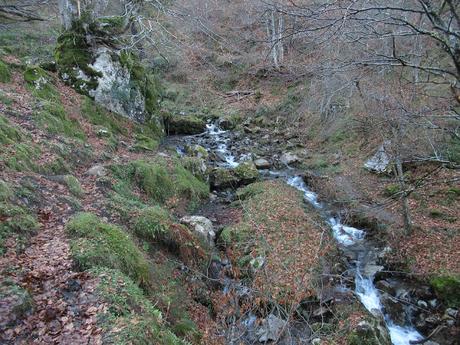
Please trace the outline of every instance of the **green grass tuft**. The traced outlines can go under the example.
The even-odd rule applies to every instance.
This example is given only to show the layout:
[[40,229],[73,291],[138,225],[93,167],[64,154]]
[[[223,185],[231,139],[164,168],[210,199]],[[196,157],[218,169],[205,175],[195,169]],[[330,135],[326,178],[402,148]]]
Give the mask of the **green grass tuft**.
[[9,67],[6,63],[1,60],[0,61],[0,82],[5,83],[7,83],[11,81],[11,72]]
[[77,178],[71,175],[67,175],[63,178],[68,188],[72,195],[73,195],[80,198],[84,195],[84,190],[83,190],[79,181]]
[[108,312],[100,315],[99,319],[101,325],[105,332],[104,337],[105,343],[110,344],[133,344],[146,345],[150,344],[167,345],[185,345],[185,343],[175,335],[166,326],[162,319],[162,314],[146,297],[143,292],[129,277],[117,270],[103,268],[99,268],[89,271],[100,279],[96,291],[103,301],[109,305]]
[[152,241],[162,238],[168,233],[170,225],[170,219],[169,215],[167,211],[157,206],[153,207],[145,208],[137,217],[133,227],[135,234],[141,238]]
[[20,241],[35,234],[39,227],[39,224],[34,216],[31,215],[24,207],[17,206],[7,201],[0,203],[0,218],[2,221],[0,224],[0,254],[3,254],[5,241],[8,238],[13,235],[17,235]]
[[132,278],[135,282],[144,286],[148,286],[150,280],[148,263],[142,253],[136,246],[132,239],[123,230],[117,226],[103,222],[96,215],[89,213],[80,213],[71,220],[67,226],[67,230],[72,239],[71,242],[71,250],[74,260],[81,269],[88,269],[96,267],[104,267],[118,269]]
[[64,108],[61,104],[54,102],[44,102],[43,107],[40,111],[36,113],[34,117],[36,121],[39,126],[46,129],[50,133],[62,135],[67,137],[81,139],[83,141],[86,137],[79,123],[76,119],[71,119],[67,114]]
[[50,101],[59,101],[60,97],[59,93],[56,88],[53,84],[53,79],[46,71],[41,68],[37,66],[28,66],[24,72],[24,79],[27,83],[29,88],[34,96],[40,99]]

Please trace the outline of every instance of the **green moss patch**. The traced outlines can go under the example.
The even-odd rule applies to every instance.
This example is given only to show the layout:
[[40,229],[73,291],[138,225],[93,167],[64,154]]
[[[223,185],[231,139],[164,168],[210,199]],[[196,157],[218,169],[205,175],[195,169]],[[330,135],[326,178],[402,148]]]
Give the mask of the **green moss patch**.
[[134,182],[151,198],[156,202],[163,204],[169,199],[175,196],[185,199],[195,204],[201,200],[207,198],[209,191],[208,186],[203,182],[199,180],[190,172],[183,167],[178,160],[173,162],[160,159],[153,161],[146,161],[140,160],[130,163],[128,169],[129,173],[126,177]]
[[59,101],[60,97],[58,92],[56,88],[53,84],[53,79],[46,71],[41,68],[37,66],[28,66],[24,72],[24,79],[27,83],[29,88],[34,96],[41,99],[51,101]]
[[0,254],[4,254],[4,246],[7,239],[12,236],[16,236],[20,245],[22,243],[28,238],[35,234],[40,225],[37,221],[35,216],[31,214],[29,210],[26,208],[13,202],[12,198],[14,194],[12,189],[5,181],[0,181]]
[[13,144],[22,141],[24,137],[19,128],[18,128],[14,126],[10,125],[9,121],[3,116],[0,116],[0,144]]
[[165,238],[169,230],[171,222],[168,212],[160,207],[156,206],[157,207],[150,207],[143,210],[141,212],[136,218],[133,228],[135,234],[141,238],[152,241],[156,240],[160,238]]
[[102,268],[98,268],[90,271],[94,276],[98,277],[99,281],[96,292],[104,302],[109,305],[107,313],[99,314],[99,321],[104,331],[104,343],[109,344],[134,344],[185,345],[185,342],[176,336],[167,326],[161,313],[144,294],[142,290],[126,275],[117,270]]
[[144,286],[148,286],[149,282],[149,269],[148,264],[144,256],[132,240],[122,229],[117,226],[103,222],[96,215],[89,213],[80,213],[69,222],[66,228],[71,238],[71,250],[74,260],[81,269],[88,269],[96,267],[104,267],[118,269],[132,278],[135,282]]
[[42,108],[34,115],[34,119],[40,127],[45,128],[49,132],[55,134],[62,135],[67,137],[80,139],[82,140],[86,138],[86,137],[78,121],[78,120],[70,118],[61,104],[54,102],[44,102]]
[[64,181],[72,195],[76,196],[77,197],[82,197],[84,194],[84,190],[83,190],[79,181],[77,178],[71,175],[67,175],[65,176],[64,177]]
[[159,142],[154,138],[147,136],[143,134],[137,133],[135,136],[135,143],[133,149],[136,151],[153,151],[157,149],[159,145]]
[[452,276],[439,276],[431,279],[431,284],[437,295],[450,307],[456,308],[460,307],[460,278]]
[[193,115],[171,115],[166,117],[165,121],[166,131],[170,134],[186,134],[184,135],[198,134],[204,132],[206,128],[206,122],[202,119]]
[[[98,85],[98,77],[103,76],[89,66],[94,61],[91,52],[91,48],[86,40],[87,31],[91,27],[88,25],[84,25],[83,21],[75,21],[72,29],[64,32],[58,37],[57,44],[54,55],[59,73],[65,82],[69,84],[82,94],[89,95],[89,91],[96,89]],[[80,75],[80,71],[83,72],[87,80],[83,80]]]
[[7,83],[11,81],[11,72],[9,67],[6,63],[1,60],[0,61],[0,82],[5,83]]
[[82,103],[81,112],[83,116],[89,120],[91,124],[96,125],[103,126],[110,130],[113,133],[118,134],[122,134],[126,135],[128,133],[127,128],[129,125],[129,121],[126,119],[113,113],[108,111],[101,106],[96,103],[89,97],[85,97],[84,101]]

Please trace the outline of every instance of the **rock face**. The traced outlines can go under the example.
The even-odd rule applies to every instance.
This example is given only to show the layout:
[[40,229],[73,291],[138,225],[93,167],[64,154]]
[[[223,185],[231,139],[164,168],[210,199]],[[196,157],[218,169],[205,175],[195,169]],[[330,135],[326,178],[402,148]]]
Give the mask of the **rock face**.
[[274,341],[278,340],[281,334],[287,323],[286,321],[279,318],[272,314],[270,314],[263,322],[261,327],[256,332],[258,339],[259,343],[265,343],[269,341]]
[[71,27],[59,36],[55,52],[55,57],[57,69],[61,78],[79,92],[89,96],[102,106],[109,110],[138,122],[154,125],[158,131],[162,133],[162,125],[157,114],[159,95],[159,85],[152,73],[145,69],[135,55],[117,49],[117,42],[114,32],[117,21],[103,21],[94,20],[86,24],[82,19],[73,23]]
[[187,216],[180,219],[181,223],[186,225],[193,231],[210,245],[213,246],[215,240],[216,234],[215,234],[212,222],[208,219],[204,217],[200,216]]
[[[106,48],[100,48],[95,54],[95,62],[89,66],[102,75],[96,79],[98,83],[96,88],[88,91],[89,95],[94,98],[95,101],[111,111],[142,123],[146,120],[146,114],[145,99],[139,87],[134,87],[130,71],[126,67],[122,66],[117,55],[112,51]],[[81,73],[81,79],[88,78],[82,71]]]
[[364,164],[364,167],[370,171],[378,173],[384,173],[388,171],[390,167],[391,161],[390,156],[387,151],[391,143],[389,141],[385,141],[379,148],[375,154]]

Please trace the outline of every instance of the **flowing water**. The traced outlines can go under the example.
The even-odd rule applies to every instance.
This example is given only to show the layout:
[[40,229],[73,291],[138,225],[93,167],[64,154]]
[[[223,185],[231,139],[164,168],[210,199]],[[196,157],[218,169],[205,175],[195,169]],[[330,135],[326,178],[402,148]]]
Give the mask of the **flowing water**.
[[[322,214],[329,225],[336,240],[341,248],[346,248],[354,247],[357,257],[352,267],[355,272],[355,292],[366,309],[376,316],[383,315],[387,327],[393,344],[396,345],[410,345],[410,341],[416,341],[425,338],[411,326],[397,326],[385,312],[384,308],[381,302],[380,295],[373,282],[375,273],[366,273],[366,253],[373,246],[366,241],[366,231],[342,224],[340,218],[332,215],[323,204],[318,201],[318,195],[309,189],[301,176],[294,175],[293,170],[288,167],[285,171],[265,171],[264,174],[273,177],[282,178],[291,186],[302,192],[305,200]],[[222,157],[222,161],[219,165],[223,167],[233,168],[239,165],[239,161],[245,160],[246,156],[235,157],[229,149],[228,145],[231,140],[231,136],[225,135],[229,133],[221,129],[215,124],[208,124],[206,134],[213,142],[212,147],[207,148],[209,151],[214,150]],[[244,322],[252,323],[256,320],[253,315]]]

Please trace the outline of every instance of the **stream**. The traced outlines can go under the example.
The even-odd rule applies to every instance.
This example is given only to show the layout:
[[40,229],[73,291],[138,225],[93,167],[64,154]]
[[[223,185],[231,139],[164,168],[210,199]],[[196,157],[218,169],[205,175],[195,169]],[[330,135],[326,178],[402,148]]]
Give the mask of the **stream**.
[[[286,166],[285,170],[260,170],[261,175],[267,179],[282,179],[289,185],[302,192],[306,203],[318,211],[330,227],[333,235],[343,253],[346,252],[350,262],[349,269],[353,271],[355,285],[354,292],[366,309],[376,317],[383,317],[391,338],[392,345],[410,345],[412,341],[417,341],[425,338],[407,321],[405,326],[398,326],[386,312],[381,300],[380,291],[374,286],[374,276],[382,267],[377,265],[377,260],[382,251],[374,246],[372,242],[366,239],[366,230],[359,229],[342,223],[340,218],[331,212],[326,205],[318,201],[318,195],[308,188],[302,177],[297,175],[293,168]],[[204,137],[208,139],[198,142],[209,152],[215,153],[218,158],[214,164],[219,167],[234,168],[250,157],[249,152],[232,152],[232,132],[223,130],[214,123],[208,123],[206,132],[195,137]],[[250,325],[255,322],[255,316],[251,315],[244,321]],[[175,148],[180,155],[184,154],[183,148],[179,145]]]

